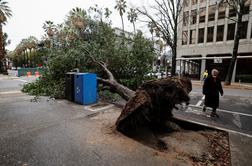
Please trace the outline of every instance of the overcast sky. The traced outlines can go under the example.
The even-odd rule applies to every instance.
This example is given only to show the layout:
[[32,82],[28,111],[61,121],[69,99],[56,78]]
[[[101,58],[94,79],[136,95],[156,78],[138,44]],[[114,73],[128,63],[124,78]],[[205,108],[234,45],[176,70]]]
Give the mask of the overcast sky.
[[[5,26],[3,26],[3,31],[7,33],[11,41],[11,45],[6,48],[12,51],[21,40],[30,36],[34,36],[39,39],[41,39],[41,37],[44,33],[42,27],[44,22],[47,20],[53,21],[55,24],[62,23],[68,13],[72,8],[79,7],[87,10],[91,6],[95,6],[93,5],[98,3],[99,7],[108,7],[113,12],[111,16],[112,23],[113,23],[112,27],[121,27],[121,22],[120,17],[118,12],[114,10],[115,0],[6,0],[10,4],[8,4],[12,11],[12,17],[10,18]],[[127,7],[138,6],[143,6],[143,5],[147,6],[154,0],[127,0]],[[125,24],[125,29],[132,32],[132,24],[129,23],[125,14],[124,18]]]

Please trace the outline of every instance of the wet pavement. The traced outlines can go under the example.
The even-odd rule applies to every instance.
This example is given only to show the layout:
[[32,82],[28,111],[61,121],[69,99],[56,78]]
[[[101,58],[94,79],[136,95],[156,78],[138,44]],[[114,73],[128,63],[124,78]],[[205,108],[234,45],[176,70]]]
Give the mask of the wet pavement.
[[[157,156],[153,150],[134,141],[127,139],[129,144],[125,144],[125,140],[123,135],[119,135],[119,139],[115,139],[115,135],[105,128],[100,127],[105,125],[99,119],[95,121],[91,118],[94,112],[88,110],[82,106],[65,100],[53,100],[46,97],[42,97],[36,102],[30,102],[34,97],[21,93],[20,88],[22,84],[34,80],[34,78],[18,78],[14,76],[8,77],[0,76],[0,165],[4,166],[9,165],[25,166],[32,165],[38,166],[71,165],[119,165],[152,165],[184,165],[175,158],[174,161],[167,160],[164,156]],[[225,96],[221,98],[219,112],[220,118],[209,118],[210,110],[204,113],[200,110],[202,105],[198,102],[203,98],[199,89],[194,88],[191,98],[191,105],[189,109],[182,111],[175,111],[174,113],[177,118],[207,126],[209,126],[228,131],[230,134],[230,141],[233,165],[247,165],[252,157],[251,151],[252,145],[251,137],[252,131],[251,99],[248,94],[248,91],[233,91],[227,92]],[[108,107],[114,111],[120,111],[113,107]],[[236,93],[240,93],[238,98]]]

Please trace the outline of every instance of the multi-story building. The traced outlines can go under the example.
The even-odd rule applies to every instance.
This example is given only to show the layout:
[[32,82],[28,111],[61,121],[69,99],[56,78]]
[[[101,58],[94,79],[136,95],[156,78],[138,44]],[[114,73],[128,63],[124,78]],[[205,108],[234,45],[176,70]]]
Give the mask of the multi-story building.
[[[193,78],[200,79],[204,70],[212,71],[210,69],[217,68],[220,72],[220,76],[224,81],[227,72],[233,50],[235,31],[237,27],[235,20],[237,16],[235,10],[225,3],[220,3],[220,0],[183,0],[182,4],[183,6],[183,11],[180,16],[181,20],[178,30],[177,57],[177,72],[182,73],[188,73]],[[235,65],[233,74],[232,81],[252,82],[252,8],[251,0],[245,0],[245,14],[242,19],[242,30],[238,54],[238,58]]]

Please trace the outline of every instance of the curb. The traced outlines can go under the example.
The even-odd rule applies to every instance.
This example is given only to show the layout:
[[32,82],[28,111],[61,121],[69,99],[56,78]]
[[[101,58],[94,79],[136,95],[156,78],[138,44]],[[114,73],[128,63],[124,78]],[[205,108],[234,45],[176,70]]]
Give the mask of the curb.
[[[222,83],[223,88],[234,89],[239,89],[252,90],[252,84],[251,86],[249,85],[231,85],[233,84],[229,85],[223,85]],[[203,86],[203,84],[197,82],[193,82],[192,80],[192,85],[199,86]]]

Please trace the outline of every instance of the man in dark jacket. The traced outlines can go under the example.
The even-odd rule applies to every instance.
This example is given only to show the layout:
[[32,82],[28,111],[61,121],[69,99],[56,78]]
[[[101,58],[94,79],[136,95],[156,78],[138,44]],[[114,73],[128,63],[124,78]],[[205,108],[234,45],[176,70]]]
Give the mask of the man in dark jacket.
[[223,91],[220,79],[218,77],[218,70],[214,69],[211,72],[211,76],[207,77],[204,82],[203,89],[203,93],[205,96],[205,106],[203,107],[203,111],[207,110],[206,109],[206,107],[211,107],[212,109],[211,117],[218,117],[218,113],[217,115],[216,110],[218,108],[219,104],[219,92],[223,97]]

